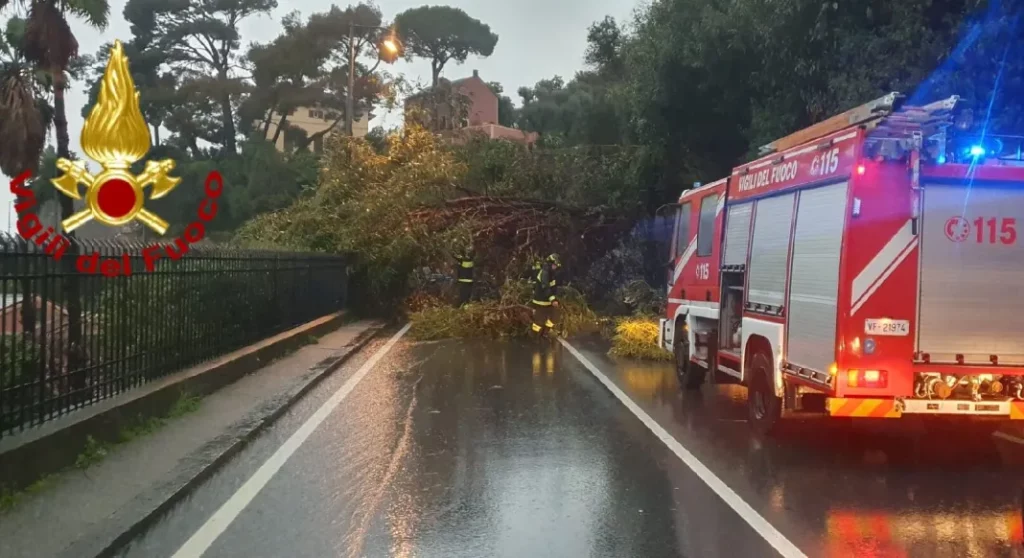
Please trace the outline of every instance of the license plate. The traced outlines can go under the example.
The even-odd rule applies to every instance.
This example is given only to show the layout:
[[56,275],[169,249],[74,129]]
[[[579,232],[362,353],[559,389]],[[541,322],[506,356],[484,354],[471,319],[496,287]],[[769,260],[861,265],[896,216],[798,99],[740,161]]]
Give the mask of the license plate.
[[905,336],[909,335],[910,324],[908,320],[870,319],[865,320],[865,333],[869,335],[884,336]]

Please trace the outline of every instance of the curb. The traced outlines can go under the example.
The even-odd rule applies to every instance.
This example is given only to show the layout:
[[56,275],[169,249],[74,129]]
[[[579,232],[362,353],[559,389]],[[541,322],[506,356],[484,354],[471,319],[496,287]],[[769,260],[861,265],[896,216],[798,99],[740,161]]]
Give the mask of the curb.
[[[46,474],[59,472],[73,465],[90,436],[101,442],[116,442],[123,427],[138,416],[160,416],[166,413],[184,393],[202,396],[215,392],[276,359],[305,345],[309,336],[317,336],[341,326],[346,321],[347,313],[340,311],[313,320],[208,361],[156,379],[12,436],[0,437],[0,482],[11,490],[25,488]],[[32,463],[33,467],[25,468],[24,463]]]
[[182,460],[182,466],[175,477],[140,494],[106,521],[107,526],[85,540],[77,541],[59,555],[78,558],[83,556],[112,557],[130,541],[156,523],[159,518],[206,480],[284,414],[297,402],[324,379],[339,368],[373,339],[387,326],[382,323],[374,323],[362,332],[350,343],[312,367],[298,384],[290,390],[266,402],[249,416],[233,425],[228,431],[207,443]]

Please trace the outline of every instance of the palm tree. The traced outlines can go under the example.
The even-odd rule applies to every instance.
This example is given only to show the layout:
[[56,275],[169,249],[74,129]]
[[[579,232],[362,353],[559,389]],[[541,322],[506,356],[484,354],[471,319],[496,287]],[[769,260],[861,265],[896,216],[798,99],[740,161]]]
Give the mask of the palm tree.
[[[37,70],[27,61],[21,48],[25,30],[25,19],[11,18],[0,34],[0,171],[13,178],[26,170],[36,171],[40,154],[52,116],[46,97],[45,84],[47,76]],[[21,304],[21,320],[24,331],[35,331],[36,322],[34,298],[30,270],[24,269],[19,272],[24,278],[20,285],[23,304]],[[29,262],[18,262],[27,266]]]
[[8,20],[6,27],[0,33],[0,171],[12,178],[26,170],[36,170],[46,137],[46,131],[52,119],[52,111],[46,99],[46,86],[47,76],[35,68],[26,58],[22,47],[26,25],[25,20],[16,17]]
[[[53,98],[53,119],[58,157],[71,159],[70,144],[64,93],[69,81],[66,74],[78,54],[78,45],[67,19],[68,15],[80,18],[95,28],[104,29],[108,22],[109,6],[107,0],[14,0],[21,7],[27,7],[28,14],[21,42],[21,50],[26,60],[48,76]],[[67,370],[80,371],[86,359],[82,343],[81,302],[79,283],[75,275],[73,258],[65,257],[64,303],[68,313],[67,350]],[[28,111],[26,81],[22,80],[20,90],[9,88],[1,93],[17,91],[19,95],[0,95],[0,118],[17,114],[23,123],[32,115],[17,111]],[[60,195],[61,219],[65,219],[74,213],[73,199]],[[78,375],[71,379],[71,386],[77,390],[85,387],[85,376]],[[6,153],[11,146],[9,136],[0,135],[0,153]],[[32,160],[37,161],[42,148],[41,141],[33,155]],[[5,8],[10,0],[0,0],[0,9]],[[35,163],[28,168],[35,168]]]
[[[110,8],[106,0],[14,0],[18,6],[27,7],[28,19],[14,17],[9,20],[0,42],[0,153],[0,170],[12,177],[27,169],[35,170],[44,145],[46,132],[51,122],[55,127],[58,157],[71,158],[64,95],[69,80],[68,72],[83,69],[82,59],[78,58],[78,43],[71,31],[66,15],[78,16],[97,29],[105,29]],[[71,200],[67,199],[62,211],[74,212]],[[9,5],[9,0],[0,0],[0,11]],[[53,106],[46,102],[47,92],[52,94]]]
[[[58,157],[70,158],[69,140],[64,93],[68,82],[66,74],[73,60],[78,54],[78,43],[71,31],[67,18],[68,14],[81,18],[97,29],[105,29],[108,20],[109,6],[107,0],[23,0],[28,2],[28,16],[23,45],[26,58],[49,75],[52,80],[54,108],[54,125]],[[62,196],[62,218],[69,217],[74,211],[71,199]]]

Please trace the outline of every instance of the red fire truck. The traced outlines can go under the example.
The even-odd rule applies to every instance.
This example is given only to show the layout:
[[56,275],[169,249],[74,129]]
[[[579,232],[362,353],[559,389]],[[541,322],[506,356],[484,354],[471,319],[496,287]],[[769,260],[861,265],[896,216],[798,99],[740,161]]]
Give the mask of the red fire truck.
[[729,177],[684,192],[678,200],[670,268],[667,316],[661,322],[659,344],[673,352],[681,387],[694,390],[706,381],[746,384],[750,422],[757,431],[769,432],[785,413],[822,412],[834,417],[895,418],[910,414],[988,416],[990,421],[1024,419],[1024,207],[1024,165],[1019,144],[1007,153],[1008,140],[980,138],[969,144],[957,143],[958,129],[970,129],[970,111],[961,110],[956,97],[922,106],[908,106],[896,92],[766,145],[760,159],[735,168]]

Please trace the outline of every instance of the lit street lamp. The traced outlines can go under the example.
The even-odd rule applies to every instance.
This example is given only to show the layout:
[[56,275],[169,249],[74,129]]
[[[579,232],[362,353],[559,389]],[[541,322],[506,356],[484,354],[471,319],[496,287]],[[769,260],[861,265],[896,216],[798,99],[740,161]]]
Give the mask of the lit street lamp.
[[401,44],[396,35],[394,29],[383,27],[358,25],[350,21],[349,28],[349,71],[346,95],[345,120],[345,130],[348,136],[353,137],[354,106],[355,69],[357,54],[355,32],[355,28],[368,29],[374,29],[384,31],[390,31],[391,35],[383,40],[380,45],[384,50],[393,55],[399,54],[401,50]]

